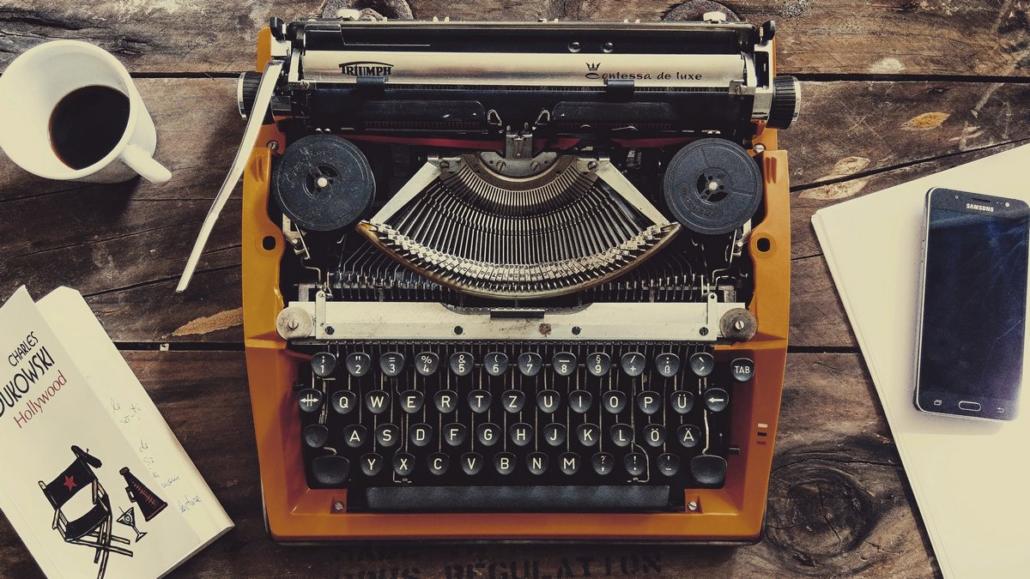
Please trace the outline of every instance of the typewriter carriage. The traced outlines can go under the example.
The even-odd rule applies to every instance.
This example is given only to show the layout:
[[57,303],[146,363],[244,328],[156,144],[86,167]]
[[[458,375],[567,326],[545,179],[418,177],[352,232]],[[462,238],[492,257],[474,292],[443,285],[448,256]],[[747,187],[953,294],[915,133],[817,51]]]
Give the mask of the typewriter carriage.
[[[788,332],[790,235],[786,153],[777,150],[776,131],[758,122],[752,150],[759,144],[764,186],[761,220],[753,227],[748,242],[754,288],[747,307],[758,321],[758,334],[748,342],[715,345],[716,358],[723,361],[746,352],[762,372],[744,388],[751,390],[731,407],[731,438],[741,452],[729,458],[725,486],[717,489],[686,489],[683,504],[697,506],[678,512],[648,513],[516,513],[433,513],[393,514],[348,512],[348,490],[309,488],[303,463],[300,422],[291,383],[307,357],[292,351],[276,329],[276,318],[286,305],[280,278],[280,262],[291,249],[282,227],[271,219],[269,189],[274,152],[286,150],[286,136],[274,123],[263,126],[244,175],[243,226],[243,299],[247,366],[262,477],[263,499],[268,530],[279,541],[300,541],[351,539],[518,539],[585,540],[595,539],[730,542],[754,542],[760,537],[777,423]],[[271,32],[266,28],[259,33],[258,69],[271,57]]]

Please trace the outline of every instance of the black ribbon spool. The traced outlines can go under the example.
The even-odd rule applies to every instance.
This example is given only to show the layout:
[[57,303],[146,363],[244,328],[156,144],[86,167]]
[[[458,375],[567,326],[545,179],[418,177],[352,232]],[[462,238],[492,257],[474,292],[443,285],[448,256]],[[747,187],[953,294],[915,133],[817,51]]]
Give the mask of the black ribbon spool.
[[692,231],[704,235],[717,235],[729,233],[750,219],[761,204],[763,182],[760,168],[744,148],[730,141],[716,138],[707,138],[694,141],[680,149],[671,159],[663,179],[664,196],[669,209],[677,221]]
[[303,230],[323,232],[339,230],[354,224],[368,209],[375,194],[375,181],[368,159],[356,145],[340,137],[323,134],[304,136],[288,146],[277,167],[273,181],[275,198],[282,211]]

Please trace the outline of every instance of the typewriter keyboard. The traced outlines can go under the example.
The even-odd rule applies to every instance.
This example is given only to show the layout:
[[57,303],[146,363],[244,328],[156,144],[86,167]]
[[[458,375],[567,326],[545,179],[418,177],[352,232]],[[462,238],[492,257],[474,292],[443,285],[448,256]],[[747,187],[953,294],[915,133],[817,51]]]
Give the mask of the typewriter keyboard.
[[371,345],[340,343],[310,350],[310,362],[301,368],[295,394],[308,485],[313,488],[348,488],[348,511],[460,512],[479,511],[653,511],[683,509],[684,489],[722,487],[726,475],[726,456],[736,450],[728,445],[730,407],[735,389],[751,381],[756,368],[746,356],[716,361],[710,348],[691,345],[534,344],[509,342],[504,344],[382,343]]

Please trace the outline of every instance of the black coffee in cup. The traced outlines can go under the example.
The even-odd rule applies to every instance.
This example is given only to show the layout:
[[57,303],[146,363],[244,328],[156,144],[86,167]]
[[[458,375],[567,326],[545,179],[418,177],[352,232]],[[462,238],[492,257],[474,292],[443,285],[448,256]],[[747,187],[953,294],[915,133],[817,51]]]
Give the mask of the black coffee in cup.
[[120,91],[107,86],[92,85],[76,89],[61,99],[52,112],[49,123],[49,130],[52,147],[59,159],[73,169],[83,169],[101,160],[116,147],[124,133],[129,117],[130,105],[128,97]]

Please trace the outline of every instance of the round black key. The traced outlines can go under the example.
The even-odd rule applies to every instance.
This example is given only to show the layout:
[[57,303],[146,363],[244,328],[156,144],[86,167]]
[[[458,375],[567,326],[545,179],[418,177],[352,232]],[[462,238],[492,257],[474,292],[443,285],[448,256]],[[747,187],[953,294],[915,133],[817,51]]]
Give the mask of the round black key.
[[310,448],[320,448],[325,445],[328,440],[329,434],[328,428],[322,424],[308,424],[303,430],[303,438],[306,445]]
[[506,452],[502,452],[495,455],[494,460],[494,466],[497,473],[503,476],[509,475],[514,471],[516,462],[516,456],[512,453]]
[[361,470],[363,474],[370,477],[378,475],[382,471],[384,460],[382,456],[376,453],[369,453],[362,456],[360,460]]
[[517,362],[519,370],[524,376],[533,377],[539,374],[543,363],[542,358],[538,353],[532,352],[524,352],[518,356]]
[[648,445],[655,448],[663,446],[666,440],[666,430],[664,426],[659,424],[648,424],[644,429],[644,442]]
[[315,479],[319,484],[330,486],[342,485],[348,479],[350,470],[350,461],[345,457],[334,455],[323,455],[315,458],[312,462],[312,472]]
[[676,431],[676,437],[681,446],[690,449],[697,447],[700,443],[701,435],[700,429],[696,426],[687,424],[683,424],[678,427]]
[[657,465],[659,472],[665,476],[670,477],[674,476],[678,473],[680,466],[680,458],[676,455],[668,453],[663,453],[658,456],[657,461]]
[[617,390],[612,390],[602,393],[602,401],[605,409],[611,414],[617,414],[621,412],[625,409],[627,402],[627,397],[625,393]]
[[467,397],[467,401],[470,408],[474,413],[481,414],[486,412],[489,410],[492,400],[492,395],[488,390],[471,390]]
[[643,474],[646,470],[646,458],[644,454],[635,452],[627,454],[624,458],[624,466],[628,474],[635,477]]
[[350,425],[346,425],[343,429],[344,441],[347,446],[353,448],[357,448],[363,446],[367,439],[368,434],[365,426],[358,424],[354,424]]
[[548,455],[543,452],[532,452],[527,455],[527,466],[530,473],[534,475],[542,475],[547,472],[548,462]]
[[353,411],[357,403],[357,395],[353,392],[345,390],[335,392],[331,397],[331,407],[337,414],[344,415],[348,414]]
[[554,390],[541,390],[536,397],[538,409],[544,413],[551,414],[558,410],[560,403],[560,394]]
[[462,445],[465,441],[467,436],[467,428],[464,424],[458,423],[451,423],[443,426],[443,434],[444,442],[450,446],[455,447]]
[[415,363],[415,368],[417,373],[423,376],[430,376],[436,373],[439,367],[440,359],[436,353],[432,352],[421,352],[416,356]]
[[406,390],[400,394],[400,405],[402,410],[409,414],[413,414],[419,412],[422,408],[424,404],[424,396],[422,392],[414,390]]
[[577,439],[581,445],[588,447],[594,446],[598,443],[600,436],[600,429],[597,425],[588,423],[577,425],[576,432]]
[[555,447],[559,447],[565,444],[567,431],[565,425],[558,423],[550,423],[544,426],[543,431],[544,441],[550,446]]
[[583,390],[575,390],[569,393],[569,405],[573,411],[579,414],[583,414],[589,411],[592,405],[592,395],[589,391]]
[[388,377],[395,377],[401,374],[405,365],[405,357],[402,353],[396,352],[388,352],[381,355],[379,361],[381,372]]
[[452,390],[440,390],[435,393],[433,397],[434,401],[434,405],[437,411],[443,414],[448,414],[454,411],[456,408],[458,397],[456,392]]
[[313,355],[310,362],[313,373],[320,378],[325,378],[332,375],[337,365],[337,357],[333,354],[329,352],[320,352]]
[[646,365],[646,359],[642,353],[638,352],[628,352],[623,354],[620,361],[621,368],[625,374],[632,377],[636,377],[641,375],[645,369]]
[[420,423],[411,426],[409,429],[409,440],[411,444],[417,447],[424,447],[430,444],[433,440],[433,428],[431,425],[424,423]]
[[655,357],[655,365],[660,375],[667,378],[674,376],[679,372],[681,364],[680,357],[674,353],[662,353]]
[[714,369],[715,364],[713,356],[707,352],[696,352],[690,356],[689,361],[690,368],[695,375],[699,377],[705,377],[711,374]]
[[674,412],[681,415],[689,413],[694,408],[694,394],[689,391],[676,390],[670,396],[670,405]]
[[509,437],[513,444],[520,447],[526,446],[533,442],[533,429],[531,425],[524,423],[514,423],[509,428]]
[[593,454],[591,461],[594,472],[599,475],[603,476],[611,473],[615,462],[613,455],[603,452]]
[[614,424],[610,429],[610,437],[612,441],[617,447],[624,448],[632,444],[634,436],[633,428],[628,424],[620,423],[618,424]]
[[559,460],[560,464],[560,469],[562,473],[568,476],[574,475],[578,472],[580,465],[580,458],[578,454],[573,452],[568,452],[561,455]]
[[364,397],[366,407],[372,414],[381,414],[389,409],[390,399],[389,393],[383,390],[374,390],[366,393]]
[[409,453],[400,452],[395,454],[392,460],[393,471],[399,476],[406,477],[413,472],[416,459],[415,456]]
[[506,411],[513,414],[519,412],[524,408],[526,397],[522,391],[516,390],[507,390],[502,395],[502,405]]
[[491,423],[483,423],[476,426],[476,437],[478,442],[484,446],[491,447],[498,443],[502,437],[501,429],[498,425]]
[[653,391],[643,391],[637,395],[636,400],[637,406],[645,415],[653,415],[659,411],[661,406],[661,395]]
[[463,453],[460,459],[462,471],[467,475],[473,476],[479,473],[482,469],[484,458],[480,454],[473,452]]
[[731,361],[731,371],[733,378],[739,382],[747,382],[753,378],[755,369],[754,362],[749,358],[737,358]]
[[324,395],[320,390],[308,388],[298,392],[298,404],[301,411],[310,414],[317,412],[321,409],[324,399]]
[[588,372],[595,377],[599,377],[607,375],[610,369],[611,363],[611,358],[607,353],[601,352],[596,352],[588,355],[586,359],[586,367]]
[[508,357],[505,353],[499,352],[489,352],[483,359],[484,368],[488,374],[495,377],[503,375],[507,371],[509,363]]
[[450,369],[453,374],[460,377],[468,376],[472,372],[474,365],[472,354],[465,352],[456,352],[451,355],[449,362]]
[[729,395],[727,391],[721,388],[709,388],[704,393],[704,397],[703,398],[705,406],[710,412],[720,412],[726,409],[729,403]]
[[354,377],[361,377],[367,374],[371,365],[371,358],[367,353],[361,352],[355,352],[347,355],[345,359],[345,365],[349,374]]
[[429,455],[427,462],[428,467],[431,474],[439,476],[446,473],[450,464],[450,458],[447,454],[440,452]]
[[726,461],[721,457],[714,455],[699,455],[692,458],[690,462],[690,471],[695,480],[699,483],[707,485],[720,485],[724,482],[727,465]]
[[564,377],[572,375],[575,371],[577,366],[577,358],[572,352],[559,352],[554,354],[552,361],[552,367],[557,374]]
[[388,424],[382,424],[376,427],[375,434],[376,442],[384,448],[391,448],[399,442],[401,437],[399,427],[395,425],[386,423]]

